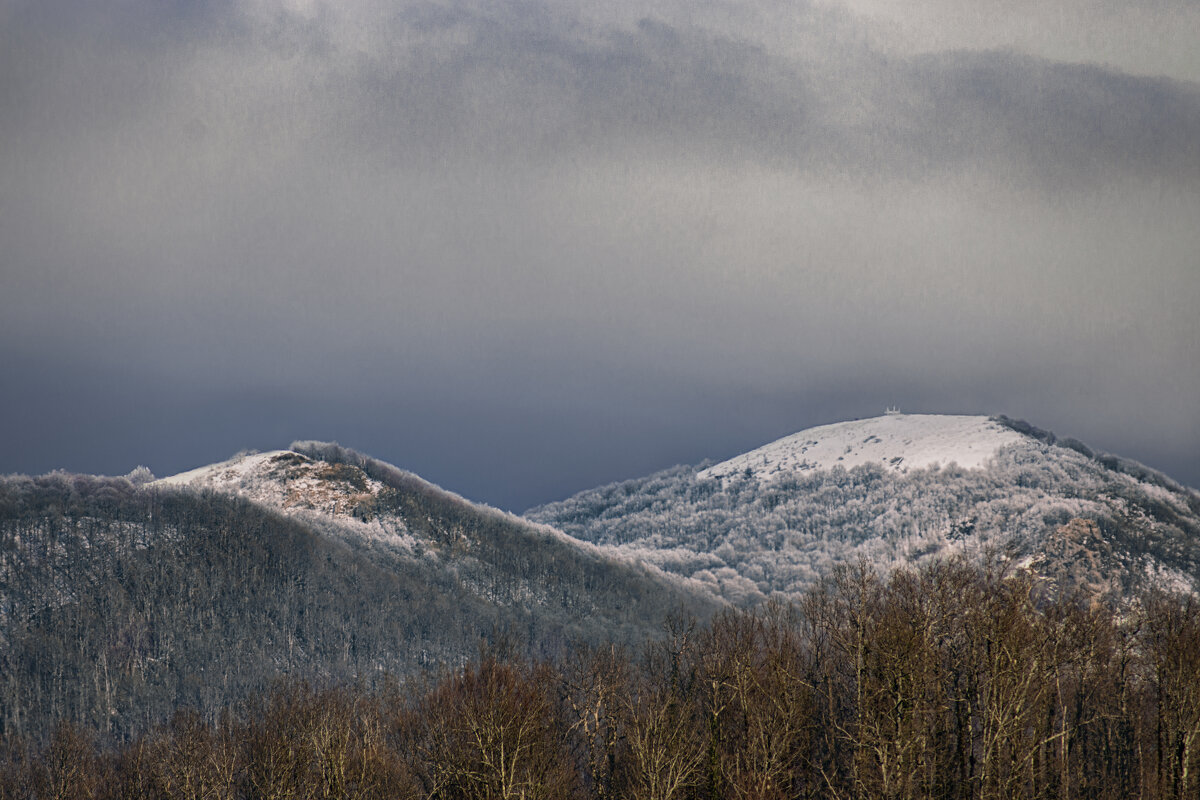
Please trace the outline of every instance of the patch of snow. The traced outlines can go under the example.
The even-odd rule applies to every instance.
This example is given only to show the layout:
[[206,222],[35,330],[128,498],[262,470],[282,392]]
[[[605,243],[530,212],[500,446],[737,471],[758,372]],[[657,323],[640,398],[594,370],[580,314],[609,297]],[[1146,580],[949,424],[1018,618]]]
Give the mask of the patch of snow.
[[227,489],[241,484],[249,474],[262,471],[264,465],[272,459],[290,452],[283,450],[274,450],[269,452],[235,456],[223,462],[208,465],[154,481],[150,485],[187,486],[198,488]]
[[698,472],[697,478],[728,478],[747,471],[760,480],[769,481],[792,474],[841,466],[848,469],[868,463],[897,471],[955,464],[966,469],[981,469],[1001,448],[1029,440],[1025,436],[983,416],[906,414],[889,413],[885,416],[815,427],[786,437]]

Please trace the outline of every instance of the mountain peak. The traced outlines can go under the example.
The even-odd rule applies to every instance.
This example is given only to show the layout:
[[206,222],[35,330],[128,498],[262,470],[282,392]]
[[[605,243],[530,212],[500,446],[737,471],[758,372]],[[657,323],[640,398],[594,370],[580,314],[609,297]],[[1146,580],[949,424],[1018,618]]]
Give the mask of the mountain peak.
[[955,464],[966,469],[982,468],[1001,448],[1030,440],[1026,436],[986,416],[897,413],[890,411],[882,416],[815,427],[790,435],[701,471],[699,478],[726,478],[748,471],[761,481],[813,470],[827,470],[839,465],[847,469],[866,464],[874,464],[897,471]]
[[[1097,453],[1074,439],[1061,439],[1026,422],[999,417],[893,413],[807,429],[700,471],[685,466],[593,490],[527,512],[528,517],[559,528],[572,536],[636,553],[676,574],[716,583],[725,598],[802,594],[829,573],[832,566],[864,559],[885,574],[897,568],[950,558],[996,558],[1013,568],[1027,567],[1062,594],[1078,592],[1118,604],[1130,602],[1140,590],[1151,586],[1191,592],[1200,587],[1200,495],[1129,460]],[[936,469],[953,463],[962,469]]]
[[[119,732],[136,732],[144,720],[166,717],[178,704],[205,704],[205,714],[245,698],[282,672],[298,677],[370,684],[389,672],[403,678],[426,666],[463,664],[484,643],[508,634],[527,638],[528,653],[539,658],[565,651],[571,642],[636,644],[660,634],[658,622],[677,608],[705,619],[725,604],[707,584],[688,580],[610,549],[579,541],[553,528],[475,504],[391,465],[328,442],[295,442],[289,449],[247,453],[138,487],[121,478],[53,475],[40,479],[0,475],[0,672],[17,674],[22,686],[49,687],[57,678],[38,667],[45,652],[67,653],[64,670],[80,675],[102,655],[104,667],[122,678],[111,686],[86,680],[57,707],[45,701],[60,685],[0,696],[0,731],[51,729],[52,713],[90,719]],[[135,626],[91,624],[103,618],[136,621]]]
[[338,517],[352,517],[355,511],[378,496],[386,488],[383,483],[369,476],[360,468],[351,464],[330,462],[314,458],[294,450],[273,450],[260,453],[241,453],[226,461],[202,467],[155,481],[160,485],[181,486],[240,494],[258,502],[284,510],[310,510]]

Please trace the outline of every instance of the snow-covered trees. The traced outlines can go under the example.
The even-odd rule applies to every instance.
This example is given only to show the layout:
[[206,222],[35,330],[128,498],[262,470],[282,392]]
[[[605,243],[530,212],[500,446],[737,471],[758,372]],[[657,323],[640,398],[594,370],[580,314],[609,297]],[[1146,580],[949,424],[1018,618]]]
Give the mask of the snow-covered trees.
[[248,698],[210,721],[186,712],[129,743],[98,740],[84,727],[66,724],[44,743],[25,746],[18,737],[0,736],[0,799],[61,798],[377,798],[613,800],[639,797],[677,800],[823,798],[866,800],[1061,800],[1065,798],[1177,800],[1196,796],[1200,733],[1200,624],[1194,599],[1164,594],[1143,595],[1130,615],[1045,594],[1027,579],[956,560],[883,578],[864,563],[843,568],[795,605],[771,604],[751,613],[726,611],[705,627],[680,618],[637,654],[619,647],[580,648],[566,661],[533,660],[510,648],[494,648],[469,664],[402,684],[313,686],[295,681]]
[[[422,545],[419,552],[388,539],[349,535],[339,521],[307,515],[288,517],[233,495],[58,473],[37,478],[0,478],[0,731],[43,738],[60,717],[85,722],[104,735],[130,736],[185,704],[206,713],[262,688],[278,674],[375,683],[385,671],[404,676],[436,664],[458,665],[475,655],[479,642],[516,630],[539,656],[561,651],[569,640],[638,642],[678,604],[704,617],[717,605],[713,600],[637,563],[611,558],[544,528],[498,512],[486,513],[425,483],[386,485],[370,513],[398,518]],[[339,461],[333,470],[341,482],[362,482],[359,469]]]
[[751,591],[727,579],[726,599],[751,602],[776,592],[795,596],[839,564],[863,558],[886,570],[963,552],[997,551],[1017,560],[1034,556],[1051,532],[1075,518],[1090,519],[1120,540],[1113,566],[1137,581],[1151,561],[1187,575],[1200,575],[1200,495],[1138,480],[1123,471],[1114,471],[1074,449],[1036,443],[1001,450],[987,469],[967,470],[953,466],[897,472],[874,464],[758,477],[738,473],[722,478],[704,478],[704,467],[677,467],[641,479],[605,486],[526,512],[530,518],[556,526],[573,536],[613,547],[672,571],[715,584],[721,570],[732,570],[754,585]]

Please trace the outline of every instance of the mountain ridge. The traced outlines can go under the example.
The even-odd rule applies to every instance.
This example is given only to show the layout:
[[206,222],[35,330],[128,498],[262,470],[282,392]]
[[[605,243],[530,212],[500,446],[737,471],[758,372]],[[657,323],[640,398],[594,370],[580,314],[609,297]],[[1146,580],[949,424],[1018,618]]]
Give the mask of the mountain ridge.
[[208,715],[286,675],[324,682],[372,682],[468,662],[485,643],[512,638],[536,657],[560,655],[577,643],[638,643],[662,635],[661,621],[678,611],[704,620],[723,608],[753,606],[768,598],[797,600],[845,565],[864,562],[883,576],[898,568],[965,559],[1031,575],[1058,595],[1121,606],[1152,588],[1194,594],[1200,584],[1200,494],[1152,470],[1006,417],[892,415],[805,430],[717,464],[679,467],[581,493],[519,516],[472,502],[402,469],[333,443],[300,441],[283,450],[251,452],[155,481],[143,468],[126,478],[60,474],[0,477],[0,731],[42,736],[59,718],[75,719],[108,736],[127,737],[184,706]]
[[[1094,451],[1081,443],[1004,416],[890,414],[802,430],[714,465],[682,466],[579,493],[568,499],[527,510],[528,517],[559,527],[573,536],[635,552],[669,570],[710,582],[724,598],[749,604],[776,593],[794,597],[804,593],[837,563],[863,558],[887,572],[897,567],[962,554],[975,558],[994,552],[1015,568],[1031,569],[1064,591],[1107,585],[1114,602],[1157,580],[1193,592],[1200,584],[1200,493],[1138,463]],[[1077,532],[1081,523],[1094,525],[1109,549],[1085,554],[1099,565],[1084,575],[1064,558],[1087,559],[1078,549],[1058,547],[1062,559],[1047,558],[1041,549],[1063,528]],[[1110,573],[1111,580],[1094,579],[1095,568]]]
[[246,453],[180,478],[136,484],[127,479],[59,474],[0,478],[0,732],[43,737],[59,719],[79,720],[103,735],[128,738],[181,708],[194,708],[209,719],[231,703],[262,691],[282,674],[323,683],[409,680],[424,670],[456,667],[478,656],[481,646],[503,640],[537,658],[559,655],[577,644],[638,644],[661,634],[661,621],[679,611],[705,620],[725,604],[700,585],[538,524],[474,504],[389,465],[332,444],[300,443],[305,452]]

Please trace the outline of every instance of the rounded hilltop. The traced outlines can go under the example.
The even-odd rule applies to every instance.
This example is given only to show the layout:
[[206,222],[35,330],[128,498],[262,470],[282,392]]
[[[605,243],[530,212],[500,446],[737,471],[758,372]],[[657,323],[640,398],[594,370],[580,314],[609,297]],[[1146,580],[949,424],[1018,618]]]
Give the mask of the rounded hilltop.
[[761,480],[815,470],[825,470],[840,466],[847,469],[866,464],[875,464],[899,471],[954,464],[967,469],[981,468],[1004,447],[1031,441],[1028,437],[986,416],[930,414],[904,414],[890,408],[883,416],[842,422],[810,428],[785,437],[707,468],[699,473],[699,478],[719,478],[747,472]]

